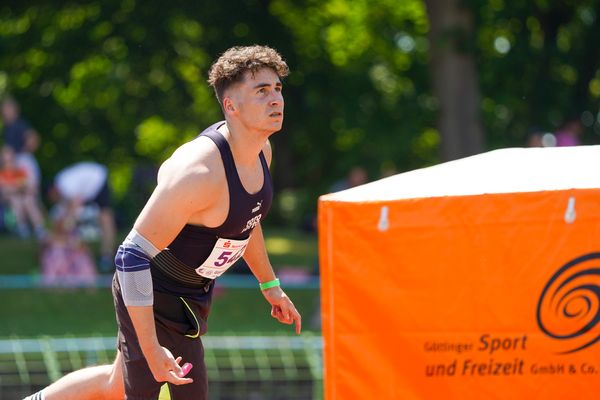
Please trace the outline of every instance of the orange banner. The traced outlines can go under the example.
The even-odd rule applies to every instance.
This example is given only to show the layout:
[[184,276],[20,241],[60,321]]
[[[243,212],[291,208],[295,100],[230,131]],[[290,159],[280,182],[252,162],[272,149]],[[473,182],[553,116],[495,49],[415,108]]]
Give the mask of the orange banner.
[[566,190],[421,198],[384,201],[346,201],[342,196],[324,196],[319,203],[319,235],[326,399],[600,399],[600,219],[600,189],[570,189]]

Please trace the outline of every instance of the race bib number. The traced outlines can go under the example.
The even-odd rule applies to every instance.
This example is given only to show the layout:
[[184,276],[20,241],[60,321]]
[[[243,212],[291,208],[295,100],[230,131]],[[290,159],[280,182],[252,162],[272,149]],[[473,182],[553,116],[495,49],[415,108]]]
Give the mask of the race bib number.
[[196,268],[197,273],[202,276],[210,279],[214,279],[220,276],[240,258],[242,257],[248,244],[249,238],[244,240],[236,240],[219,238],[209,256],[200,267]]

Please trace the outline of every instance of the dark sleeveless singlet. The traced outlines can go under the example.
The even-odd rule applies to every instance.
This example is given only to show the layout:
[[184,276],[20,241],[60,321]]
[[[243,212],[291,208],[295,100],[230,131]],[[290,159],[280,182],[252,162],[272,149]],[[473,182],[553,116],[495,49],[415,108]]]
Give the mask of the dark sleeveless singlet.
[[[262,151],[259,156],[263,172],[263,184],[261,189],[253,194],[246,191],[240,180],[228,142],[217,129],[226,122],[222,121],[212,125],[202,132],[198,137],[203,136],[210,138],[218,147],[225,170],[229,194],[229,209],[228,214],[222,225],[213,228],[187,224],[169,246],[153,259],[153,264],[160,263],[161,269],[152,264],[153,281],[155,290],[167,293],[196,297],[212,289],[211,281],[196,274],[195,269],[203,263],[209,256],[218,238],[225,238],[238,240],[247,239],[253,228],[267,215],[271,205],[273,193],[271,178],[267,162]],[[206,285],[206,290],[199,290],[199,284],[189,284],[190,279],[202,279]],[[177,261],[178,269],[173,269],[172,273],[166,275],[164,265],[168,267]],[[176,272],[182,276],[174,279]]]

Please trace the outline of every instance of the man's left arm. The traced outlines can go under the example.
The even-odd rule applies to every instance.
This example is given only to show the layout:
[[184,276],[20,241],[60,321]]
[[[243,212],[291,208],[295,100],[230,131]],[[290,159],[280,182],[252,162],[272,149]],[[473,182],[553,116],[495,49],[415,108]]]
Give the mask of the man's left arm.
[[[260,283],[270,282],[276,279],[275,274],[268,258],[263,233],[259,223],[252,231],[247,247],[244,254],[244,258],[252,272]],[[290,299],[279,286],[276,286],[262,290],[264,297],[272,305],[271,315],[280,322],[286,324],[290,324],[295,323],[296,333],[300,335],[301,329],[301,316]]]

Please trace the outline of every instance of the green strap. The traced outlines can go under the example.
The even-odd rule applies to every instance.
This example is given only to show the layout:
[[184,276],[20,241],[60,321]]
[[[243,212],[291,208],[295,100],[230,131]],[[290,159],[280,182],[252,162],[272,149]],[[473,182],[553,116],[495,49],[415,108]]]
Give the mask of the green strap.
[[259,285],[261,290],[264,290],[275,287],[280,286],[280,281],[277,277],[276,279],[267,282],[261,283]]

